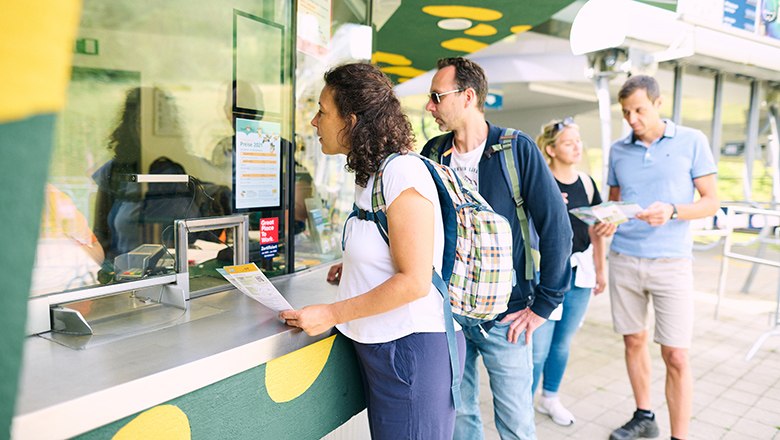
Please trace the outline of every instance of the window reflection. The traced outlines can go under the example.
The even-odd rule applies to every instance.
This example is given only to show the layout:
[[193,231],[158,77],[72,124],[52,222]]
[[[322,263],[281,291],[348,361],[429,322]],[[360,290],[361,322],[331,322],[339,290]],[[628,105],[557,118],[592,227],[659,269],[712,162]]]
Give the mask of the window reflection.
[[331,37],[326,53],[318,54],[297,51],[296,94],[296,148],[294,156],[295,164],[295,205],[293,215],[294,220],[295,270],[301,270],[315,265],[327,263],[341,257],[341,230],[344,221],[351,210],[354,196],[354,176],[345,170],[346,160],[344,156],[327,156],[322,153],[316,131],[309,123],[317,111],[319,94],[324,84],[323,75],[325,71],[340,64],[356,60],[350,48],[351,32],[357,24],[366,24],[367,2],[335,0],[331,3],[332,17]]
[[[100,45],[98,54],[75,54],[66,107],[59,117],[46,195],[47,201],[33,275],[32,295],[40,295],[159,275],[173,271],[173,222],[177,219],[227,215],[233,213],[233,124],[238,110],[259,97],[247,97],[248,90],[264,90],[266,102],[257,108],[277,109],[273,115],[252,114],[254,118],[279,124],[283,139],[292,140],[291,61],[293,38],[268,43],[247,32],[236,34],[235,10],[288,34],[291,27],[290,5],[284,1],[229,0],[224,2],[174,0],[153,5],[125,0],[109,2],[85,0],[78,38],[92,38]],[[260,218],[278,218],[279,250],[272,255],[255,255],[267,271],[286,272],[286,216],[288,195],[283,187],[280,208],[250,212],[252,233],[258,240]],[[198,234],[189,241],[205,251],[192,265],[219,260],[217,253],[233,243],[230,234]],[[233,88],[236,38],[241,39],[243,73],[250,72],[240,96],[242,106],[237,106]],[[181,181],[140,183],[131,178],[139,174],[188,176]],[[293,149],[288,141],[283,149],[279,180],[288,181],[286,167]],[[281,63],[263,63],[263,51],[271,51]],[[216,276],[206,284],[227,282]],[[147,265],[134,262],[140,257]]]

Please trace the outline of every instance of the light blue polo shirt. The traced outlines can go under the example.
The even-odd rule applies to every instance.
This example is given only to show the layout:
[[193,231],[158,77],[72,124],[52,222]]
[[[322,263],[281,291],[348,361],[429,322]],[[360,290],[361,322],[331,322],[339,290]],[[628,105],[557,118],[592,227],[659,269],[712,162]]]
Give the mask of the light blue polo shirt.
[[[701,131],[677,125],[665,119],[666,128],[662,137],[647,147],[631,135],[612,144],[609,157],[608,186],[620,186],[621,200],[636,203],[644,209],[656,201],[677,204],[689,204],[693,202],[695,190],[693,179],[718,172],[707,139]],[[643,221],[633,219],[619,226],[612,242],[611,249],[616,252],[642,258],[684,258],[692,256],[692,238],[687,220],[671,220],[661,226],[654,227]]]

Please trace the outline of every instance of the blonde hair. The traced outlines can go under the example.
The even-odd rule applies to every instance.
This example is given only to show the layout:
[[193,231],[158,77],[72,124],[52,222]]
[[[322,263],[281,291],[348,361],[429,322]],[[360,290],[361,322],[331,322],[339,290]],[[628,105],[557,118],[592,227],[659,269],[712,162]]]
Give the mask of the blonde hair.
[[[573,122],[573,119],[569,118],[560,119],[552,120],[542,126],[540,134],[536,138],[536,143],[549,165],[552,159],[546,148],[549,146],[554,146],[558,139],[566,128],[574,128],[579,130],[579,126]],[[571,120],[571,122],[567,122],[567,120]]]

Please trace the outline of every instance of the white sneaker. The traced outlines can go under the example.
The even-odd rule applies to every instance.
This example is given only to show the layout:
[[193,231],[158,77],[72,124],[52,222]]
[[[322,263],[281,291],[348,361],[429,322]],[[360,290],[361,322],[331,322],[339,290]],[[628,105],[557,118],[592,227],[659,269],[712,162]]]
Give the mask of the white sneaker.
[[563,426],[568,426],[574,423],[575,419],[572,413],[564,407],[557,396],[553,397],[546,397],[542,396],[539,399],[535,408],[537,412],[550,416],[554,423]]

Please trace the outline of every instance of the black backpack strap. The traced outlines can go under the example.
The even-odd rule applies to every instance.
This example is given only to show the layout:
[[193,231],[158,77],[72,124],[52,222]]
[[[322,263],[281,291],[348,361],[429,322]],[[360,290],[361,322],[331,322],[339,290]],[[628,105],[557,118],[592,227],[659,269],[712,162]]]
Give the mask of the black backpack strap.
[[[377,223],[378,220],[376,215],[371,211],[361,209],[353,202],[353,208],[351,212],[347,218],[344,223],[342,234],[342,253],[345,249],[346,241],[346,228],[347,224],[351,218],[355,217],[361,220],[366,220],[371,221]],[[387,237],[381,233],[381,227],[380,230],[380,234],[389,246],[389,241]]]

